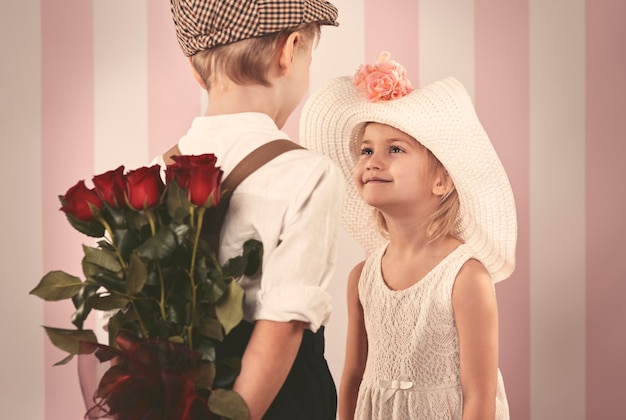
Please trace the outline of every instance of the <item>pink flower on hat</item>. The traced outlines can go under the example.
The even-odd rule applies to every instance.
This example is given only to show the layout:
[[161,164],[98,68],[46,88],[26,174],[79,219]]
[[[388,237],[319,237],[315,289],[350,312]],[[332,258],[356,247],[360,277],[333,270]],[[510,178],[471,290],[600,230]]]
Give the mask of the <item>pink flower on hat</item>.
[[369,101],[386,100],[394,100],[404,96],[412,91],[411,82],[407,79],[405,67],[395,61],[390,59],[390,53],[384,50],[379,56],[377,62],[370,64],[361,65],[353,78],[353,82],[356,87],[365,91],[365,94]]

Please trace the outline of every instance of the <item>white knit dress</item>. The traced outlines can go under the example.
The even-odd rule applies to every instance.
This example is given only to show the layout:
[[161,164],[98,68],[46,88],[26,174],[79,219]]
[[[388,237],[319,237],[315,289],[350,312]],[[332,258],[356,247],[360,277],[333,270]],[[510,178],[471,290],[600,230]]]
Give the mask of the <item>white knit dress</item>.
[[[382,279],[381,260],[386,246],[371,254],[364,266],[358,286],[359,297],[364,310],[365,325],[368,337],[368,354],[365,372],[359,391],[355,420],[367,420],[462,419],[462,392],[460,382],[459,346],[452,306],[452,288],[457,274],[462,266],[472,255],[467,245],[460,245],[423,278],[408,289],[395,291],[388,288]],[[509,419],[509,410],[502,378],[498,369],[496,404],[496,420]]]

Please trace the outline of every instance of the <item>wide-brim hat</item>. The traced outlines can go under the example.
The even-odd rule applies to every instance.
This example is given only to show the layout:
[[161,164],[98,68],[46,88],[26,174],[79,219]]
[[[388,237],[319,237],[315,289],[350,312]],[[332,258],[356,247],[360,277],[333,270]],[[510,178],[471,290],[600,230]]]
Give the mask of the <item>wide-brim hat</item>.
[[170,6],[178,40],[180,46],[186,56],[193,56],[197,52],[255,37],[260,37],[304,24],[315,22],[325,25],[338,25],[337,21],[338,9],[328,1],[320,0],[201,0],[170,0]]
[[517,220],[513,194],[507,175],[491,142],[476,114],[471,98],[461,83],[452,77],[440,80],[413,91],[397,99],[372,101],[366,98],[364,92],[356,87],[351,78],[341,77],[332,80],[310,96],[303,108],[300,129],[300,138],[305,147],[329,156],[338,164],[347,182],[346,202],[343,213],[343,223],[347,232],[370,252],[386,243],[373,217],[373,209],[362,200],[357,191],[353,179],[353,170],[359,157],[357,141],[366,122],[375,122],[389,125],[410,135],[431,151],[441,162],[453,180],[460,200],[460,208],[454,231],[471,249],[473,254],[488,270],[494,283],[510,276],[515,266],[515,250],[517,238]]

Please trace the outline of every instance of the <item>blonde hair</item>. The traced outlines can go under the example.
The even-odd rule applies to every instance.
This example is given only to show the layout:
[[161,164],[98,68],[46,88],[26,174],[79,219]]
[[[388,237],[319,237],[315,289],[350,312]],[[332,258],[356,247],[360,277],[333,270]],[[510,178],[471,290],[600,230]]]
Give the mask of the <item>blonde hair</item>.
[[[426,148],[428,158],[429,172],[432,178],[440,175],[448,186],[448,190],[441,198],[435,211],[426,221],[426,232],[429,243],[448,236],[457,237],[455,228],[460,209],[460,201],[457,191],[444,166],[430,150]],[[374,208],[374,217],[378,228],[384,237],[388,239],[388,231],[386,221],[382,213],[378,210]]]
[[196,53],[191,59],[193,66],[204,82],[208,91],[211,87],[211,82],[224,75],[235,83],[243,85],[258,84],[265,86],[271,85],[267,78],[267,73],[277,52],[287,37],[294,32],[300,32],[302,36],[301,48],[308,46],[310,42],[316,42],[319,38],[321,31],[319,22],[312,22],[260,37],[255,37],[229,44],[219,46]]

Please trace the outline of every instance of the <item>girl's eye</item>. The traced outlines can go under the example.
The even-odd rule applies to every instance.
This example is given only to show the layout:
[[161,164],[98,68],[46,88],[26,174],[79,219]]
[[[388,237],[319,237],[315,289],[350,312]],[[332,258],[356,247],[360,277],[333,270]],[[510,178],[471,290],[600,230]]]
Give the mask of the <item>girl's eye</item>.
[[396,146],[391,146],[390,150],[392,154],[393,153],[400,153],[404,151],[400,148],[401,147]]
[[360,154],[363,155],[370,155],[372,154],[372,150],[369,148],[363,148],[360,150]]

